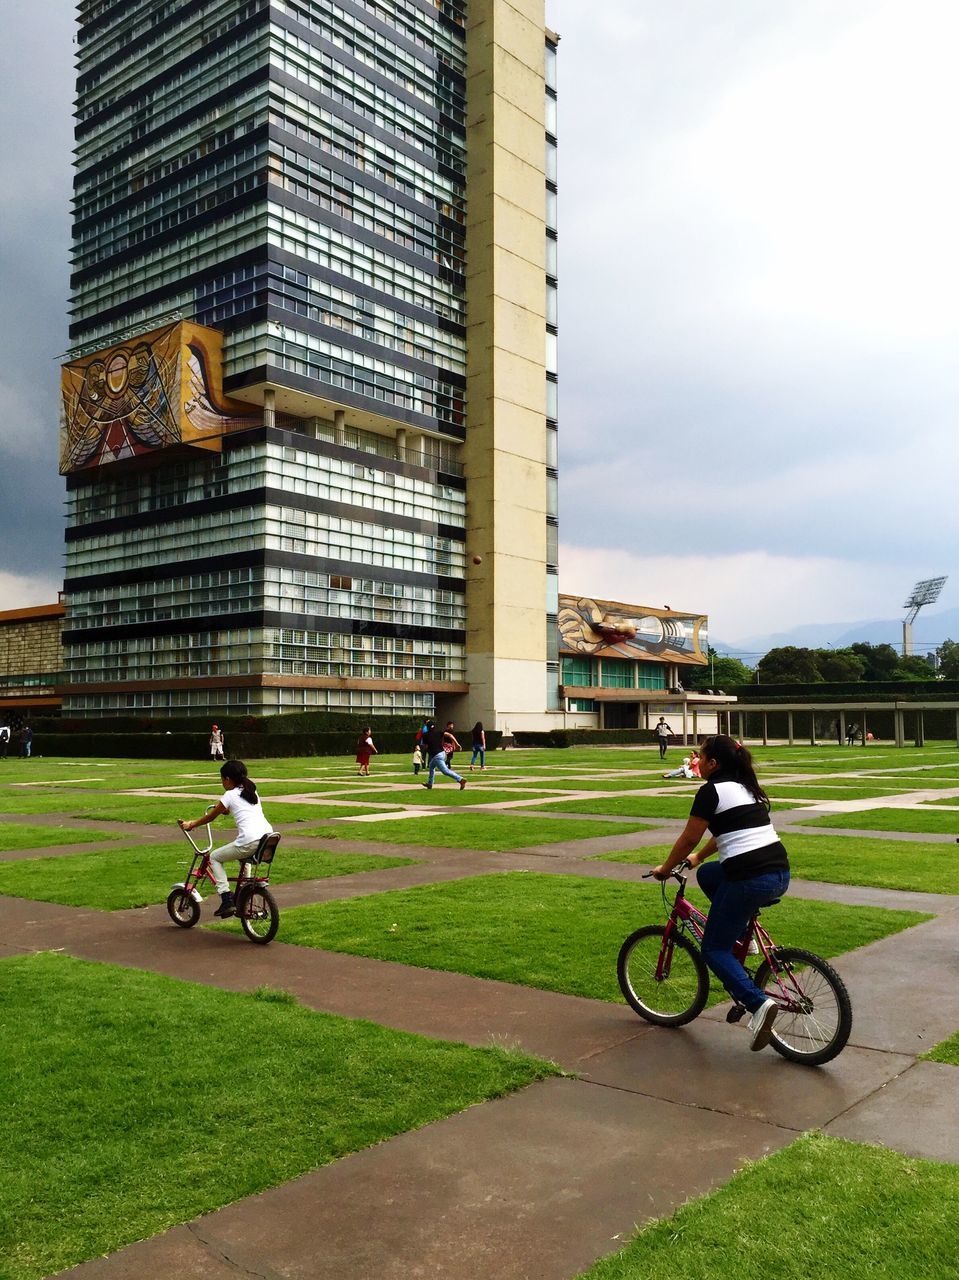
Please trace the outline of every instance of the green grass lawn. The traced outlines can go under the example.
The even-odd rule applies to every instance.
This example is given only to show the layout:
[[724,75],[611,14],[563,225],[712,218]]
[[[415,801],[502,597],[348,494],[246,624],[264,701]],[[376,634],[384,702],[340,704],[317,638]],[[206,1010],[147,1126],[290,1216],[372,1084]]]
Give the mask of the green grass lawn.
[[144,972],[42,954],[0,960],[0,1065],[14,1106],[7,1110],[0,1175],[0,1270],[10,1280],[35,1280],[156,1233],[403,1132],[425,1125],[485,1099],[503,1095],[552,1073],[550,1066],[527,1056],[442,1042],[307,1010],[282,993],[239,995]]
[[483,814],[462,813],[448,816],[438,815],[372,824],[343,822],[331,827],[311,829],[310,834],[324,840],[360,840],[412,846],[473,849],[484,852],[498,852],[554,843],[623,834],[651,829],[640,823],[616,825],[577,820],[550,822],[542,818],[498,813]]
[[881,798],[910,791],[912,788],[906,784],[895,786],[870,786],[840,785],[831,780],[819,786],[811,785],[778,785],[772,782],[766,788],[771,798],[820,800],[824,801]]
[[[476,784],[461,791],[456,784],[440,775],[431,790],[420,784],[397,790],[372,792],[365,798],[371,803],[397,806],[408,805],[430,807],[448,806],[452,807],[473,806],[523,800],[532,798],[526,790],[507,791],[501,788]],[[554,794],[547,785],[543,789],[547,795]]]
[[959,814],[917,807],[904,809],[892,808],[881,808],[860,812],[827,815],[802,821],[804,826],[860,830],[878,830],[924,834],[959,834]]
[[[121,910],[164,902],[173,884],[183,880],[191,864],[191,852],[183,839],[175,844],[123,846],[103,851],[0,863],[0,895],[106,910]],[[318,879],[412,864],[416,860],[400,856],[340,853],[325,849],[314,850],[281,845],[276,856],[270,882],[277,884]],[[227,875],[235,876],[238,864],[226,864]],[[212,884],[200,892],[214,895]]]
[[[21,814],[52,813],[95,820],[128,822],[142,824],[175,826],[179,817],[195,818],[202,815],[208,805],[218,798],[212,789],[208,800],[172,796],[168,798],[79,794],[65,791],[9,793],[3,797],[5,811]],[[320,819],[331,816],[355,816],[371,811],[364,805],[357,805],[351,809],[343,806],[274,802],[264,794],[263,806],[269,820],[277,826]]]
[[959,1066],[959,1031],[934,1048],[927,1054],[923,1055],[926,1059]]
[[[616,977],[616,955],[623,940],[635,927],[664,920],[660,888],[578,877],[515,872],[295,908],[283,912],[283,941],[605,1000],[621,1000]],[[803,946],[829,958],[930,918],[918,913],[786,899],[767,919],[778,944]]]
[[808,1134],[781,1151],[746,1167],[719,1191],[685,1205],[672,1216],[647,1226],[625,1249],[593,1266],[579,1280],[661,1280],[669,1275],[689,1280],[711,1280],[766,1274],[773,1280],[951,1280],[957,1273],[955,1224],[959,1216],[959,1170],[957,1166],[907,1158],[893,1151]]
[[0,821],[0,851],[7,852],[52,846],[95,842],[117,838],[117,834],[113,832],[71,828],[60,825],[55,826],[7,823]]
[[[696,791],[691,785],[688,793],[674,796],[656,797],[619,797],[557,801],[545,801],[535,807],[543,813],[560,812],[643,817],[654,818],[688,818]],[[772,801],[772,809],[792,809],[797,807],[797,803]]]
[[[785,838],[793,877],[828,883],[877,887],[892,890],[959,894],[959,846],[868,838],[788,833]],[[596,860],[653,866],[664,859],[672,846],[666,844],[620,853],[597,855]]]

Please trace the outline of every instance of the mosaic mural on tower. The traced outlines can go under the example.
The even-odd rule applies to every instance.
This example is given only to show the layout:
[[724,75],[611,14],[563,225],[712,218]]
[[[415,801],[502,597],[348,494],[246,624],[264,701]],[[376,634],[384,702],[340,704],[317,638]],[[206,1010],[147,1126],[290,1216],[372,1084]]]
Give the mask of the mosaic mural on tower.
[[222,335],[216,330],[181,321],[63,365],[61,373],[62,408],[60,474],[145,455],[177,444],[219,450],[223,431],[261,422],[246,404],[225,399],[222,393]]
[[560,652],[607,658],[623,657],[638,660],[677,660],[704,665],[708,662],[708,620],[706,616],[568,595],[560,595],[558,620],[560,633]]

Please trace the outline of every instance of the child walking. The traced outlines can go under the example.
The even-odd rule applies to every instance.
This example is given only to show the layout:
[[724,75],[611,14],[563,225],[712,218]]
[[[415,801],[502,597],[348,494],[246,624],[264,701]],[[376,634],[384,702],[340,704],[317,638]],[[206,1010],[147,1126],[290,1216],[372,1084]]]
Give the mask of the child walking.
[[246,765],[239,761],[227,761],[221,767],[220,776],[224,794],[209,813],[196,820],[178,820],[182,830],[189,831],[213,821],[222,814],[230,813],[236,823],[237,833],[234,841],[210,852],[211,869],[222,903],[214,914],[223,919],[235,914],[234,898],[229,886],[229,881],[222,864],[226,861],[241,861],[255,853],[262,837],[273,833],[272,827],[266,818],[258,796],[256,785],[249,777]]

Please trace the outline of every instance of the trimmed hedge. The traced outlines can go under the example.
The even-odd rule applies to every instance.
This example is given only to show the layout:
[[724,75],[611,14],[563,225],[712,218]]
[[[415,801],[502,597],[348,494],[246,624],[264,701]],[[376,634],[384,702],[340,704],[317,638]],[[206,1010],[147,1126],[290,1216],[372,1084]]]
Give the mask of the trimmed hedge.
[[79,718],[35,718],[30,722],[36,733],[131,734],[201,733],[208,738],[211,725],[215,722],[226,734],[257,732],[286,734],[343,731],[355,734],[368,725],[376,732],[409,731],[414,734],[426,717],[386,716],[364,718],[354,713],[316,711],[265,717],[220,715],[213,713],[203,716],[175,717],[126,716]]
[[853,701],[861,702],[906,700],[915,701],[959,701],[959,680],[934,680],[910,681],[807,683],[776,683],[752,684],[726,689],[742,702],[799,702],[807,700],[812,702]]
[[519,747],[567,748],[576,745],[621,745],[635,743],[651,743],[656,741],[655,731],[651,729],[610,729],[606,730],[565,728],[545,731],[518,731],[512,735],[514,744]]
[[[111,758],[152,759],[166,758],[210,760],[208,733],[164,732],[148,733],[47,733],[36,735],[33,752],[39,756],[98,756]],[[347,731],[333,731],[306,733],[225,732],[227,753],[230,758],[246,760],[269,758],[355,756],[358,732],[353,729]],[[417,726],[407,730],[373,731],[374,742],[380,753],[412,753]],[[499,731],[488,731],[487,750],[496,750],[503,736]],[[463,749],[470,749],[467,741]]]

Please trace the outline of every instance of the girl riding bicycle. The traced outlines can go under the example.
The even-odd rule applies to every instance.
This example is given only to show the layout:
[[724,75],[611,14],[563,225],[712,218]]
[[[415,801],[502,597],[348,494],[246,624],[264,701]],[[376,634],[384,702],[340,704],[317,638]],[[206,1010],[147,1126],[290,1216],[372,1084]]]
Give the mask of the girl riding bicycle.
[[196,820],[178,820],[182,830],[189,831],[211,822],[222,814],[231,813],[237,825],[237,835],[234,841],[210,852],[211,869],[222,903],[214,914],[219,917],[226,918],[235,914],[234,899],[229,887],[229,881],[222,862],[234,860],[241,861],[255,853],[262,836],[274,833],[266,818],[259,800],[256,785],[249,777],[246,765],[239,761],[228,761],[219,769],[224,795],[208,813]]
[[[706,781],[696,794],[687,824],[664,862],[652,870],[657,880],[665,880],[683,860],[697,868],[697,882],[711,902],[701,946],[702,956],[734,1000],[750,1012],[751,1049],[758,1050],[768,1044],[778,1007],[754,982],[732,951],[758,909],[785,895],[790,879],[788,857],[769,818],[769,801],[756,776],[749,751],[725,734],[706,738],[699,751],[701,776]],[[718,850],[719,864],[701,865]],[[711,838],[696,851],[708,828]]]

